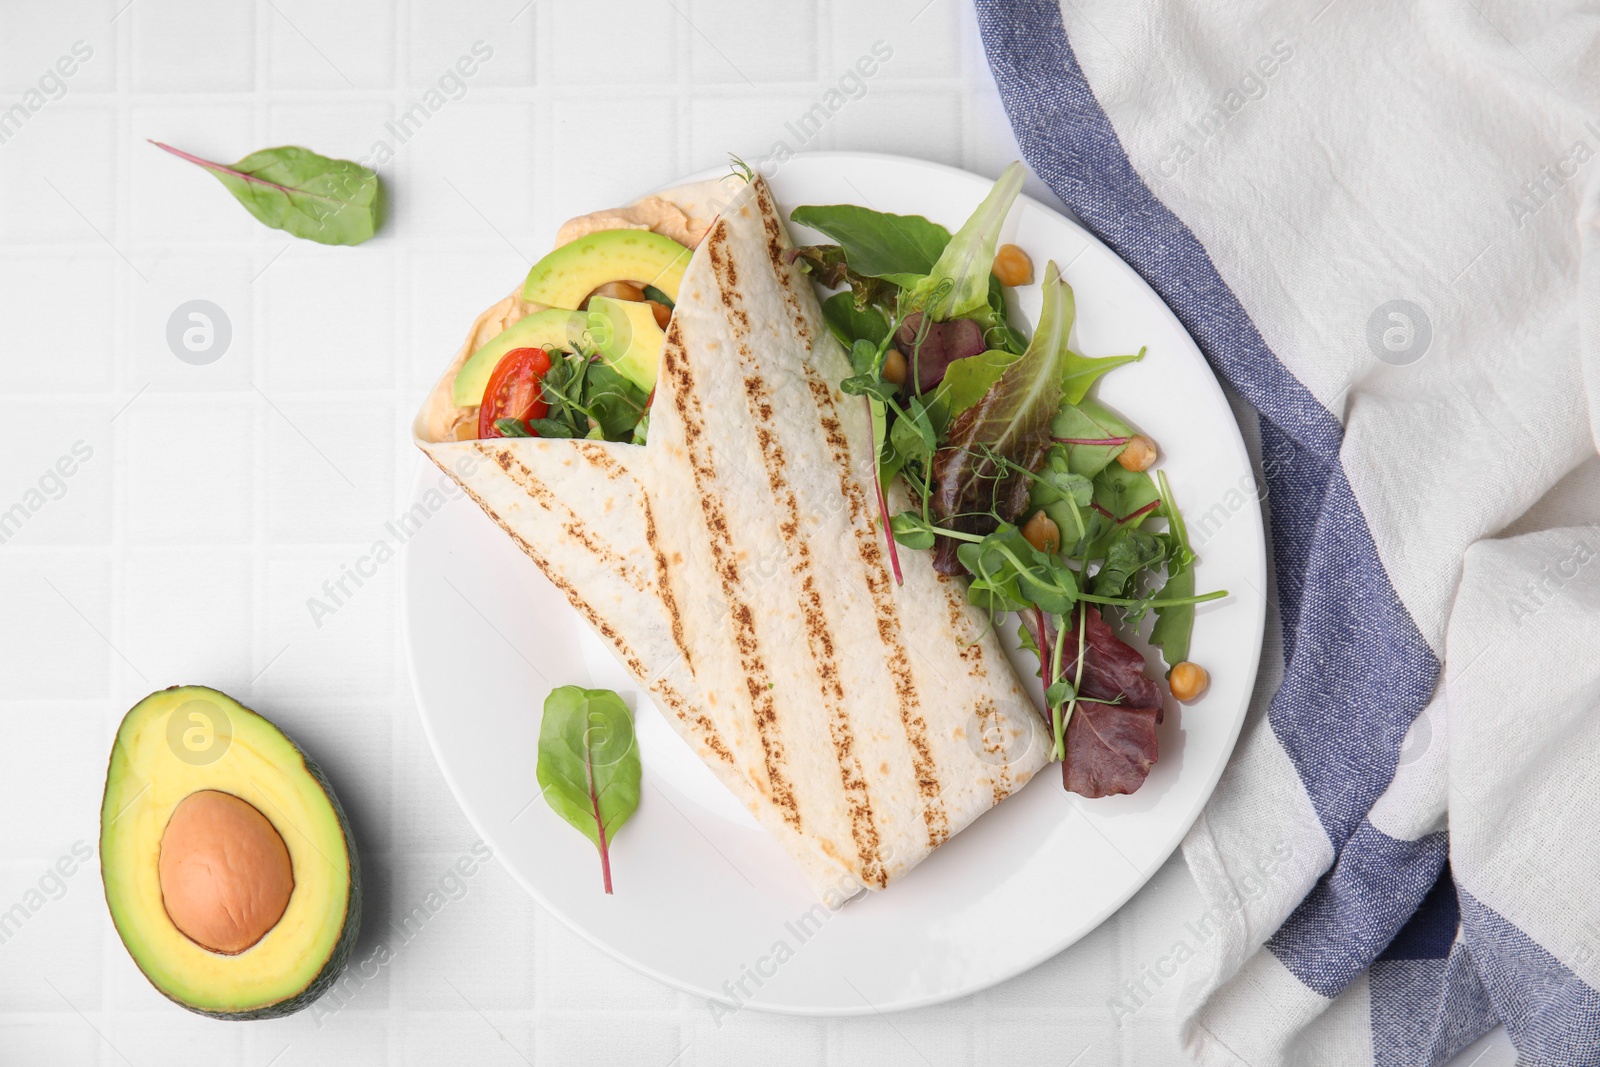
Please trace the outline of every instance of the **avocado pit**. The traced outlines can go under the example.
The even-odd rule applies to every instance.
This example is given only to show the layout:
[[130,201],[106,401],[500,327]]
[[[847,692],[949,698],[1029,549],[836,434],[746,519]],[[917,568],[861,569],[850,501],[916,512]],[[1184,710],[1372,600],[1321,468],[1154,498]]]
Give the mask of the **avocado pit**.
[[173,924],[190,940],[212,952],[228,955],[238,954],[261,940],[282,918],[294,887],[293,869],[286,844],[274,826],[257,808],[236,796],[216,790],[202,790],[189,794],[175,808],[160,839],[158,874],[165,909]]

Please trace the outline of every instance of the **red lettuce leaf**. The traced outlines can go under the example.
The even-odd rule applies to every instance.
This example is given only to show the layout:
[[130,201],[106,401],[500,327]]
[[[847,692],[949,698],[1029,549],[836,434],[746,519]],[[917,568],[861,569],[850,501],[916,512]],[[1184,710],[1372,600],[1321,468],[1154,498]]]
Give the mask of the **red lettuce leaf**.
[[1079,702],[1066,732],[1066,758],[1063,763],[1063,782],[1066,789],[1089,798],[1132,793],[1140,788],[1158,757],[1156,725],[1160,717],[1160,709]]
[[896,341],[909,365],[915,369],[917,393],[927,393],[936,388],[943,379],[949,364],[958,359],[980,354],[988,349],[982,327],[972,319],[955,319],[944,322],[926,322],[923,312],[914,312],[906,317],[896,336]]
[[[1095,608],[1080,609],[1087,617],[1084,664],[1079,693],[1088,700],[1078,700],[1067,729],[1063,781],[1067,790],[1091,798],[1136,792],[1158,758],[1156,727],[1164,718],[1159,686],[1144,674],[1145,657],[1117,637]],[[1076,624],[1059,637],[1063,644],[1061,676],[1070,679],[1077,676],[1078,630]],[[1026,613],[1021,617],[1037,647],[1041,647],[1036,622]],[[1053,644],[1059,636],[1048,631],[1043,639]]]

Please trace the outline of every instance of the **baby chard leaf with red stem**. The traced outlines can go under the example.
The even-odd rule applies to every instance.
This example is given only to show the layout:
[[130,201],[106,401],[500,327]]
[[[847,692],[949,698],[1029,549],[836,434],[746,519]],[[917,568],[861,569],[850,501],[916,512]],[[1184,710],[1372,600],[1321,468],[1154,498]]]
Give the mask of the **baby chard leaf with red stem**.
[[354,162],[329,158],[299,147],[287,146],[257,151],[230,165],[207,160],[154,140],[157,148],[208,170],[262,223],[305,239],[331,245],[358,245],[373,236],[378,224],[379,180],[375,172]]
[[1103,470],[1124,450],[1136,431],[1118,416],[1094,400],[1085,399],[1075,404],[1064,405],[1051,423],[1054,440],[1066,448],[1069,470],[1092,478]]
[[536,778],[550,808],[591,840],[599,850],[605,893],[612,893],[609,845],[619,827],[636,811],[640,796],[641,766],[630,712],[619,696],[613,691],[566,686],[553,690],[545,701],[539,736]]

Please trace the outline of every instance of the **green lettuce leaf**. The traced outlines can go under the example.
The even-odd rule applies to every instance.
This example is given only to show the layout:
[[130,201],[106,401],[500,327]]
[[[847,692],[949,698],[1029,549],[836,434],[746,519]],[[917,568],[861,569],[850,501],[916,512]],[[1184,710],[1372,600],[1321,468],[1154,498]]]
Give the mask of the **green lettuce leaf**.
[[798,207],[790,214],[793,222],[821,231],[840,245],[850,269],[860,275],[886,279],[900,286],[912,285],[931,271],[951,238],[949,230],[920,216],[897,215],[848,204]]
[[981,353],[952,361],[948,366],[941,382],[930,398],[930,404],[938,409],[940,417],[946,421],[960,414],[978,402],[1009,367],[1021,357],[1019,353],[992,349]]
[[930,271],[906,293],[902,306],[924,310],[936,321],[972,316],[976,313],[993,311],[989,302],[991,273],[1001,228],[1021,188],[1025,172],[1021,162],[1013,162],[1004,172],[979,207],[943,249]]
[[1096,358],[1088,358],[1069,351],[1063,372],[1063,387],[1066,403],[1077,404],[1085,398],[1088,390],[1098,378],[1114,368],[1128,363],[1140,361],[1144,357],[1145,348],[1134,354]]

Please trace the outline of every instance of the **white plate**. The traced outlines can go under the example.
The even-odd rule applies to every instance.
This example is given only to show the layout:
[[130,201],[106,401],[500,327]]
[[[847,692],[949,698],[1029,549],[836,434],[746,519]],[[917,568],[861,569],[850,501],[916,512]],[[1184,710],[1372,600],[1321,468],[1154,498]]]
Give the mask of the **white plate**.
[[[936,852],[903,880],[831,913],[811,900],[795,867],[672,731],[653,704],[540,572],[487,517],[459,497],[423,526],[406,548],[404,609],[412,675],[424,724],[440,766],[466,814],[502,862],[539,902],[601,949],[664,983],[728,1004],[796,1014],[858,1014],[928,1005],[975,992],[1035,966],[1091,931],[1142,886],[1173,851],[1209,796],[1234,745],[1256,674],[1266,605],[1264,544],[1249,460],[1229,407],[1207,364],[1173,315],[1131,268],[1073,222],[1023,196],[1009,218],[1004,237],[1028,250],[1038,269],[1055,258],[1077,294],[1074,349],[1090,356],[1149,349],[1144,362],[1119,368],[1102,381],[1099,397],[1158,440],[1165,468],[1199,551],[1198,588],[1233,594],[1198,610],[1191,657],[1211,669],[1211,691],[1189,708],[1169,703],[1159,734],[1160,760],[1141,790],[1130,796],[1089,801],[1064,792],[1055,766]],[[641,806],[612,846],[615,896],[602,894],[596,850],[540,801],[534,775],[539,710],[550,687],[565,684],[614,688],[634,706],[645,781]],[[794,157],[770,179],[780,207],[847,202],[927,216],[955,230],[987,192],[991,180],[924,162],[878,155],[823,153]],[[423,461],[414,496],[439,485],[440,472]],[[1036,286],[1021,301],[1028,324],[1040,305]],[[605,206],[572,203],[572,215]],[[796,241],[818,238],[796,228]]]

